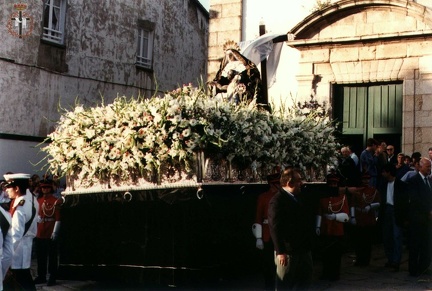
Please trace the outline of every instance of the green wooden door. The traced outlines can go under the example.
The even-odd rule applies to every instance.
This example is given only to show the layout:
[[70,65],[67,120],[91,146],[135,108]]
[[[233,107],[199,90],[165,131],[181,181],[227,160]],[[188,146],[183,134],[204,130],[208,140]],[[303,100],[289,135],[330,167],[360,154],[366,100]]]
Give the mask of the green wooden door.
[[350,136],[359,141],[361,140],[364,146],[367,139],[372,137],[381,139],[394,144],[400,145],[400,140],[402,129],[402,84],[387,84],[377,85],[372,84],[368,85],[336,85],[334,89],[334,118],[339,122],[339,129],[345,139],[350,139]]

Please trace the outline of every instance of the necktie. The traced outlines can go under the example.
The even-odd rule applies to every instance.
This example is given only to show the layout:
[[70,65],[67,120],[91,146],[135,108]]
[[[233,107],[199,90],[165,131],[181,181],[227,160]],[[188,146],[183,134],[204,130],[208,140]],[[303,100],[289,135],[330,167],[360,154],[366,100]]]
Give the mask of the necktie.
[[425,179],[424,177],[425,183],[428,187],[430,190],[430,185],[428,180],[426,176]]

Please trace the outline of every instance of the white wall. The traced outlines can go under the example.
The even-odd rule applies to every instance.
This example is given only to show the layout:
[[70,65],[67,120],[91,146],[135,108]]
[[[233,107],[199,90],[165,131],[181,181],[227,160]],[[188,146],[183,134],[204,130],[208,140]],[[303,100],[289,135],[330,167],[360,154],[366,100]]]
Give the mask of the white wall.
[[[310,14],[317,0],[297,0],[288,2],[285,0],[268,0],[264,1],[248,0],[244,0],[244,11],[242,41],[253,40],[259,36],[259,26],[261,21],[265,24],[267,33],[284,34]],[[300,58],[300,53],[295,49],[284,44],[282,50],[281,56],[276,76],[276,82],[268,90],[269,102],[278,107],[283,103],[291,104],[291,100],[297,101],[305,99],[299,97],[297,91],[297,82],[295,77],[298,72],[298,65]]]
[[250,0],[243,0],[244,5],[243,30],[243,34],[242,36],[243,40],[247,40],[254,39],[259,36],[259,29],[260,21],[264,21],[267,32],[274,33],[279,33],[283,34],[286,33],[294,26],[310,14],[317,0],[295,0],[291,1],[281,0],[268,0],[264,1]]

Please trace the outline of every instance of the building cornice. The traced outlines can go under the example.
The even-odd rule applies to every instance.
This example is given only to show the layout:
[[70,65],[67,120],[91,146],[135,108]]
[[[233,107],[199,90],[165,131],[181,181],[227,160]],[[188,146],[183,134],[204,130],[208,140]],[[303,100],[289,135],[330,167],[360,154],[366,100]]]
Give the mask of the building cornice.
[[382,41],[397,41],[409,39],[432,39],[432,30],[424,30],[422,31],[408,32],[392,33],[371,35],[367,35],[358,37],[341,37],[318,39],[301,39],[289,41],[285,41],[287,45],[298,48],[301,47],[331,45],[349,44],[370,43],[374,43]]
[[411,16],[422,22],[432,25],[432,9],[412,1],[400,0],[342,0],[328,6],[311,14],[291,29],[288,33],[296,35],[296,39],[312,39],[317,32],[317,26],[321,29],[334,23],[350,15],[371,9],[377,9],[388,8],[395,12],[400,11],[407,16]]

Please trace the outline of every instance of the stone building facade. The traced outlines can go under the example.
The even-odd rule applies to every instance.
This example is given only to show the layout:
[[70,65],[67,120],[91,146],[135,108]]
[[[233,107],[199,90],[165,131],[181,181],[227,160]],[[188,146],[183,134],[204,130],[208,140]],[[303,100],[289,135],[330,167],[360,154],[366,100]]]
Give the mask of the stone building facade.
[[[196,0],[166,1],[103,1],[57,0],[53,1],[30,1],[26,7],[20,7],[10,0],[0,13],[0,34],[2,41],[0,48],[0,153],[1,161],[0,174],[6,171],[34,171],[28,161],[36,162],[37,150],[31,149],[52,131],[59,114],[58,107],[68,108],[78,102],[87,106],[109,102],[118,95],[147,97],[173,89],[190,82],[196,85],[207,75],[208,11]],[[19,20],[20,12],[23,20]]]
[[242,31],[242,13],[243,5],[242,0],[210,0],[210,9],[209,13],[211,26],[209,24],[208,65],[208,74],[207,76],[208,80],[212,80],[219,68],[220,63],[224,54],[223,45],[226,42],[231,40],[239,42],[243,40],[241,39]]
[[[343,143],[355,144],[358,153],[362,150],[368,137],[374,137],[395,145],[397,151],[409,154],[417,150],[426,156],[428,148],[432,146],[432,5],[426,1],[376,0],[344,0],[334,1],[329,5],[309,15],[293,27],[287,27],[286,31],[295,35],[295,39],[285,44],[300,50],[299,70],[295,73],[298,86],[298,96],[302,96],[307,102],[310,95],[321,102],[329,103],[332,116],[338,123]],[[209,53],[214,52],[221,43],[219,35],[226,23],[232,23],[241,18],[244,7],[238,9],[235,14],[231,7],[229,14],[224,14],[224,4],[241,7],[243,1],[214,0],[209,11],[220,11],[218,19],[210,18]],[[210,77],[214,68],[210,57],[208,73]],[[237,35],[231,30],[230,36]],[[285,65],[280,62],[279,67]],[[245,28],[239,27],[239,31]]]

